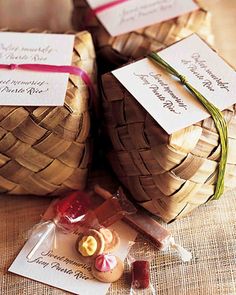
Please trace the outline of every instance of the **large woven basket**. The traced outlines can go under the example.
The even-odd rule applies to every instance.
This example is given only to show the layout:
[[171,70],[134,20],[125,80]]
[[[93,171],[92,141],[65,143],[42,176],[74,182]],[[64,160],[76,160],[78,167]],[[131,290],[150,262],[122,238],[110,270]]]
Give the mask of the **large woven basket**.
[[[12,194],[28,194],[39,195],[58,194],[77,189],[83,189],[86,183],[89,159],[89,145],[90,115],[89,111],[90,101],[90,95],[87,87],[81,78],[70,74],[68,82],[64,106],[58,107],[12,107],[4,106],[0,107],[0,192]],[[75,33],[75,39],[72,60],[72,65],[77,66],[86,71],[94,82],[96,78],[95,56],[93,44],[91,36],[88,32]]]
[[120,35],[116,37],[111,37],[104,27],[95,16],[86,19],[86,16],[91,15],[91,10],[85,0],[73,0],[74,6],[72,17],[72,23],[75,29],[80,30],[83,28],[91,32],[97,50],[98,60],[104,69],[102,71],[111,70],[127,62],[129,58],[138,58],[144,56],[150,51],[157,51],[195,32],[196,32],[209,43],[213,43],[213,36],[211,33],[211,14],[202,8],[194,12],[185,14],[176,18],[150,26],[125,34]]
[[[211,117],[196,124],[169,135],[163,130],[136,100],[120,83],[110,72],[102,76],[104,117],[105,123],[105,129],[111,142],[111,149],[108,156],[114,171],[120,180],[128,189],[137,202],[152,213],[161,217],[164,221],[169,222],[177,218],[183,217],[196,207],[206,202],[214,193],[218,170],[218,163],[221,149],[218,141],[219,137]],[[236,186],[236,104],[223,112],[229,128],[229,152],[225,180],[225,190]]]

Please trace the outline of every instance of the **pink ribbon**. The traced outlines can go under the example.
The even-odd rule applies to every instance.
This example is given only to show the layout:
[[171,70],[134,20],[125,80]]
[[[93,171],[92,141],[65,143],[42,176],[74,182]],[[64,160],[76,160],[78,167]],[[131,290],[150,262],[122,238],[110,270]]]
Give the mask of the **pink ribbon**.
[[81,77],[81,78],[88,87],[91,95],[92,101],[95,107],[95,111],[97,111],[96,100],[96,95],[93,86],[92,82],[89,76],[85,71],[78,67],[74,66],[65,66],[67,65],[60,66],[56,65],[40,64],[0,64],[0,69],[16,70],[16,69],[40,72],[45,72],[62,73],[66,73],[74,75]]
[[84,24],[83,29],[86,29],[86,25],[88,25],[88,22],[95,16],[99,13],[116,6],[125,2],[129,1],[131,0],[114,0],[110,2],[96,7],[96,8],[91,9],[87,15],[85,15],[84,20]]
[[112,1],[108,3],[101,5],[93,9],[92,10],[95,15],[98,13],[106,10],[122,3],[125,2],[130,1],[128,0],[115,0],[113,1]]

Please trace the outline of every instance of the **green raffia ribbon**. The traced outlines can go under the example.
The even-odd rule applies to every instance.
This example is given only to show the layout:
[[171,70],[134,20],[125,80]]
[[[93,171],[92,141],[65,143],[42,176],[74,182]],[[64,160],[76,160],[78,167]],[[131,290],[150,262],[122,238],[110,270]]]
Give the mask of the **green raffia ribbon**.
[[224,179],[226,167],[228,151],[228,135],[227,124],[220,110],[210,102],[196,89],[187,81],[186,77],[182,75],[164,60],[156,53],[152,52],[148,57],[157,64],[166,70],[169,74],[173,75],[178,78],[181,82],[201,103],[209,113],[212,117],[219,135],[221,147],[221,157],[218,168],[218,177],[213,197],[210,199],[216,200],[220,198],[224,191]]

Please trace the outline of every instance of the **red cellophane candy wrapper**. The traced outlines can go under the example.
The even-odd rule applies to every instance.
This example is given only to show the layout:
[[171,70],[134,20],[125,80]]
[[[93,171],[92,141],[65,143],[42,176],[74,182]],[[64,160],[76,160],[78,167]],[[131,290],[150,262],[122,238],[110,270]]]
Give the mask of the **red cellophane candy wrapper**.
[[137,260],[133,262],[132,263],[131,268],[132,280],[132,284],[133,288],[140,289],[146,289],[149,287],[150,281],[150,268],[149,261],[145,260]]
[[150,250],[150,245],[145,241],[137,241],[133,243],[132,242],[130,252],[127,258],[128,264],[130,268],[131,276],[131,282],[130,295],[156,295],[158,290],[155,290],[151,282],[151,268],[152,254]]
[[75,192],[60,200],[55,204],[55,208],[54,208],[56,216],[54,217],[54,221],[56,221],[56,225],[65,233],[74,231],[77,227],[78,225],[85,216],[85,215],[88,211],[93,209],[93,204],[90,195],[84,192]]
[[26,258],[31,259],[40,246],[46,242],[46,247],[49,248],[55,243],[55,236],[56,230],[59,230],[65,234],[67,234],[76,231],[81,231],[82,232],[87,229],[99,226],[107,227],[119,220],[125,215],[135,213],[136,209],[126,198],[121,188],[119,188],[117,192],[110,198],[104,201],[99,206],[97,203],[93,195],[85,192],[77,191],[72,193],[65,197],[54,202],[54,203],[44,215],[42,222],[34,227],[30,239],[34,246]]

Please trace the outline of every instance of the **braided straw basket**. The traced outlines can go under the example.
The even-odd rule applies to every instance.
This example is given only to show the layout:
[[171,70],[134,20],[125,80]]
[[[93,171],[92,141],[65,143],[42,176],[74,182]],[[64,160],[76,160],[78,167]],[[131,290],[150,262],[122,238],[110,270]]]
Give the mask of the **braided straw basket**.
[[[80,30],[84,28],[92,33],[98,57],[101,58],[101,63],[103,68],[109,63],[110,67],[104,68],[111,70],[125,63],[131,58],[135,59],[144,56],[149,52],[159,50],[183,38],[188,36],[194,32],[196,32],[210,44],[213,42],[213,36],[211,33],[211,15],[205,10],[201,8],[198,10],[172,19],[125,34],[114,37],[110,36],[106,30],[96,17],[87,18],[85,22],[86,16],[91,15],[91,10],[86,1],[87,0],[73,0],[74,4],[74,8],[72,16],[72,24],[76,30]],[[108,63],[104,66],[104,60]]]
[[[80,77],[70,75],[68,82],[64,106],[52,107],[16,107],[4,106],[0,107],[0,192],[12,194],[28,194],[39,195],[58,194],[77,189],[83,189],[86,183],[89,158],[89,139],[90,119],[89,108],[90,100],[88,88]],[[91,35],[87,32],[75,33],[75,39],[72,60],[72,65],[77,66],[86,71],[95,83],[96,72],[95,61],[95,55]]]
[[[211,117],[191,126],[169,135],[163,130],[136,100],[120,83],[110,72],[102,76],[103,98],[105,129],[112,144],[108,157],[114,171],[120,180],[128,189],[137,202],[152,213],[161,217],[164,221],[168,222],[184,216],[197,206],[206,202],[213,195],[218,172],[218,164],[221,148],[218,141],[219,137]],[[229,151],[225,179],[225,190],[236,186],[236,104],[223,112],[229,128]]]

